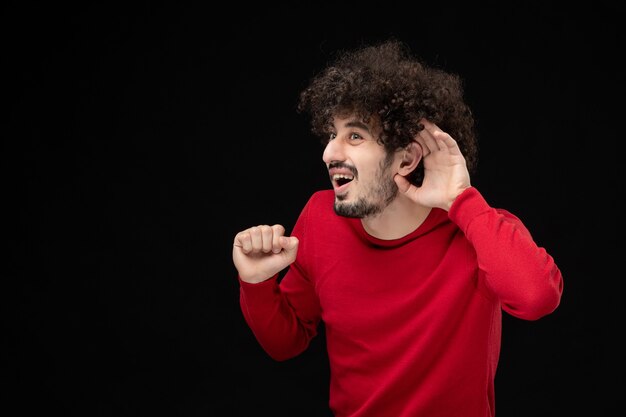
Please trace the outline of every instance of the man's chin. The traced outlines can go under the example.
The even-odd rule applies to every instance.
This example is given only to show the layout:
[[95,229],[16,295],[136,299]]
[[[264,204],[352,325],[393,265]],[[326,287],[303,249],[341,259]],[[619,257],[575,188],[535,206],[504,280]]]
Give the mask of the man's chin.
[[334,205],[334,210],[336,214],[343,217],[352,218],[364,218],[364,208],[361,204],[350,203],[346,201],[342,201],[336,197]]
[[339,216],[349,218],[361,218],[364,217],[360,215],[349,207],[339,204],[336,203],[334,206],[334,212]]

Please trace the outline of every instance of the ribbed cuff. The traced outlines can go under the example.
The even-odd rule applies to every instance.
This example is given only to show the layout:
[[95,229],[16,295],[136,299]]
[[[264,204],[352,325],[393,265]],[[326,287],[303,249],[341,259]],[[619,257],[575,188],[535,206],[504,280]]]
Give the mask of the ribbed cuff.
[[272,297],[274,293],[278,292],[278,283],[277,279],[278,275],[275,276],[267,280],[257,283],[250,283],[243,281],[239,276],[238,278],[240,285],[241,290],[245,295],[245,299],[252,301],[259,299],[267,299],[268,297]]
[[471,221],[481,214],[492,209],[480,193],[475,187],[469,187],[458,196],[453,203],[448,213],[449,218],[461,228],[465,232]]

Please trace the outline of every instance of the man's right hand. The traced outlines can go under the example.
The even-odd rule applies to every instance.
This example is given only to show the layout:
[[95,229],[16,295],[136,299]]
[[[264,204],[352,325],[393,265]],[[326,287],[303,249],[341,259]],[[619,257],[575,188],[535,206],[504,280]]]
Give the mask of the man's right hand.
[[238,233],[235,237],[233,247],[233,261],[241,280],[250,283],[258,283],[266,280],[274,276],[295,261],[299,242],[296,237],[284,236],[285,230],[282,225],[277,224],[272,226],[266,225],[254,226]]

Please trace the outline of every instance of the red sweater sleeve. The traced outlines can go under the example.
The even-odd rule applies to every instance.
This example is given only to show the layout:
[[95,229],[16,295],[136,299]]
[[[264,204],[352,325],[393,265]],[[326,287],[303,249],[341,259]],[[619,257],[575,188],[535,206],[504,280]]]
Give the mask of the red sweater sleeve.
[[487,288],[501,301],[503,310],[516,317],[528,320],[535,320],[554,311],[559,304],[563,288],[562,275],[554,260],[544,249],[536,244],[527,229],[517,217],[505,210],[490,207],[475,187],[470,187],[455,200],[448,214],[451,220],[459,226],[475,249],[482,280]]
[[263,349],[275,360],[285,360],[297,355],[306,349],[310,341],[317,333],[317,321],[301,321],[286,298],[281,292],[276,277],[255,285],[240,280],[240,304],[245,319]]
[[268,354],[275,360],[286,360],[299,354],[307,348],[311,340],[317,333],[317,328],[321,318],[321,310],[313,285],[303,272],[300,259],[302,253],[308,249],[303,231],[304,231],[308,209],[308,204],[301,214],[292,234],[300,239],[298,258],[295,263],[290,266],[284,278],[279,282],[278,275],[264,282],[253,284],[244,282],[239,277],[240,289],[240,305],[245,319],[259,343]]

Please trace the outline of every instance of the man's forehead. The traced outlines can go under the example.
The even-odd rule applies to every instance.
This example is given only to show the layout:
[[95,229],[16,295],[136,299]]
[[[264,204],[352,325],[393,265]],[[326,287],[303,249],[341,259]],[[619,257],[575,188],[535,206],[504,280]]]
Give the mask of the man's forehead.
[[371,133],[375,132],[378,125],[376,118],[371,117],[367,119],[364,119],[355,115],[351,115],[347,116],[333,116],[333,124],[335,128],[347,127],[358,128],[365,130]]

